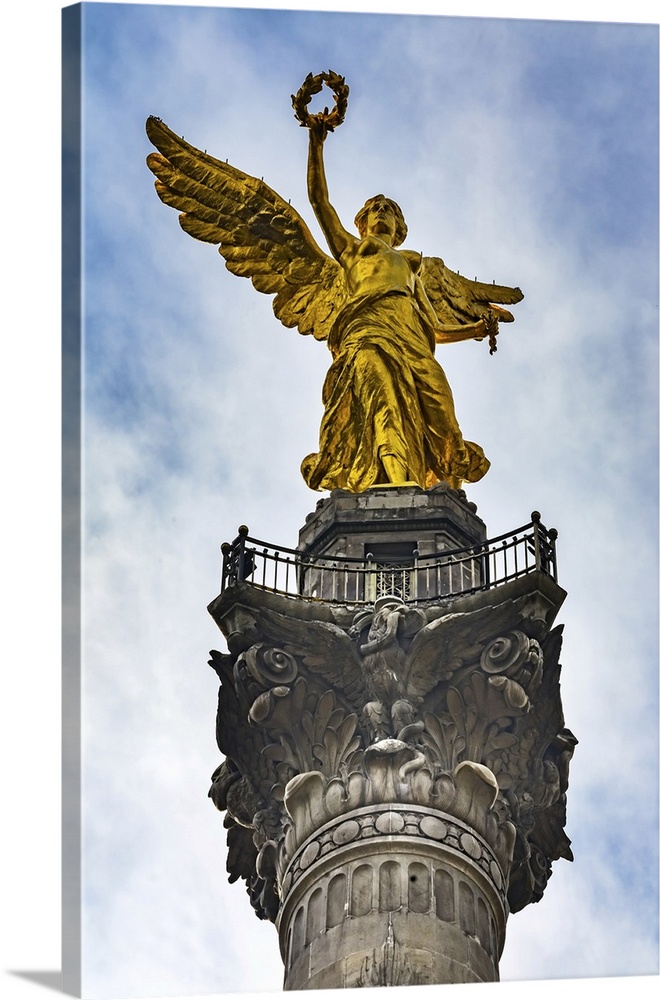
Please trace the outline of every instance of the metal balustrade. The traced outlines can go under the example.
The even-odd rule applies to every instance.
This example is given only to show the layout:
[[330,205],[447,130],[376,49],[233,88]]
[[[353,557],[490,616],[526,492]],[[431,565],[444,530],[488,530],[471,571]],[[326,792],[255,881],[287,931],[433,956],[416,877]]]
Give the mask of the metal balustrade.
[[415,552],[411,561],[400,563],[379,563],[368,552],[364,559],[343,556],[315,555],[265,542],[251,536],[246,526],[240,526],[235,540],[222,545],[223,560],[222,591],[238,583],[247,583],[255,588],[289,597],[353,605],[371,604],[379,597],[392,595],[409,604],[450,598],[490,589],[538,570],[557,581],[556,546],[557,530],[544,527],[537,512],[533,512],[529,523],[511,532],[469,547],[421,555]]

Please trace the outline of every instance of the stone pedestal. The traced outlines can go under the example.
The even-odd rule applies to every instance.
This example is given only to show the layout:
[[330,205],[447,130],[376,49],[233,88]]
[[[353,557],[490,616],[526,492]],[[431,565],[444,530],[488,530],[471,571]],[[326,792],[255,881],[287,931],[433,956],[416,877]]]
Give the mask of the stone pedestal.
[[460,550],[486,540],[487,534],[485,523],[476,514],[476,505],[468,501],[464,492],[450,489],[443,483],[424,491],[418,486],[403,487],[381,486],[360,494],[337,490],[319,501],[315,511],[309,514],[299,534],[299,549],[301,553],[332,556],[366,557],[370,551],[391,547],[395,552],[397,547],[422,555],[445,550]]
[[[305,567],[301,579],[301,596],[344,602],[358,601],[373,602],[382,594],[395,595],[406,601],[423,601],[462,587],[469,589],[483,583],[483,545],[486,540],[486,527],[463,493],[439,484],[428,492],[418,487],[379,487],[362,494],[336,490],[318,503],[316,511],[308,516],[299,536],[298,552]],[[349,572],[359,561],[363,561],[363,571]],[[440,566],[435,557],[445,552],[445,558]],[[333,561],[336,572],[327,572]]]
[[[287,989],[496,981],[508,914],[542,898],[553,860],[572,857],[564,829],[568,766],[576,740],[564,726],[559,693],[561,629],[552,626],[565,595],[554,578],[554,538],[537,517],[509,538],[488,543],[484,526],[463,494],[443,487],[427,492],[414,488],[370,491],[357,497],[336,490],[308,519],[292,562],[295,593],[258,585],[257,563],[271,557],[242,529],[234,546],[226,546],[225,588],[209,609],[227,639],[229,653],[212,653],[211,664],[219,675],[218,744],[226,758],[214,774],[210,796],[226,814],[230,882],[243,878],[258,916],[277,924]],[[337,600],[337,576],[349,581],[353,600]],[[447,566],[462,568],[447,588]],[[503,549],[505,572],[496,568]]]

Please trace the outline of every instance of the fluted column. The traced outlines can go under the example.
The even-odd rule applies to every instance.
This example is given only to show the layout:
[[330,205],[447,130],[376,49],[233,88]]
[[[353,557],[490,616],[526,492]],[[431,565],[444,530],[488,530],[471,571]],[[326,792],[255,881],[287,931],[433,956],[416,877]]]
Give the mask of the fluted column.
[[[505,886],[513,843],[504,839],[497,854],[469,823],[441,810],[399,802],[354,809],[323,825],[299,845],[286,869],[282,885],[283,899],[278,919],[281,949],[285,967],[284,989],[331,988],[492,981],[498,979],[498,962],[504,943],[507,909]],[[491,773],[466,764],[459,779],[463,785],[486,790],[491,801],[497,793]],[[381,747],[375,752],[395,766],[401,747]]]

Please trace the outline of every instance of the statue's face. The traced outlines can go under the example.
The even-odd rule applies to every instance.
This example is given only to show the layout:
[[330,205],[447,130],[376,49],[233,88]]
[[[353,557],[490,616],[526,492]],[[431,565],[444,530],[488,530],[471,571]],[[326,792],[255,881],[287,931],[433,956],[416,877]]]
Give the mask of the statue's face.
[[394,238],[397,227],[397,218],[390,202],[387,198],[380,197],[373,200],[368,208],[365,223],[365,229],[367,234],[374,234],[383,239],[389,238],[389,242]]

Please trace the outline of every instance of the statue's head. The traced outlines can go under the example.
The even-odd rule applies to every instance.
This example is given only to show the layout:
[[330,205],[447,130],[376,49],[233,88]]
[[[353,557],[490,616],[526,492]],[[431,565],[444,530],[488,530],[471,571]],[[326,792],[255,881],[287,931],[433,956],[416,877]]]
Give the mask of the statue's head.
[[390,210],[394,218],[395,224],[395,230],[392,243],[393,246],[398,246],[403,243],[407,235],[407,226],[400,206],[393,200],[379,194],[367,200],[356,216],[354,222],[362,238],[366,235],[369,224],[369,218],[381,208]]

